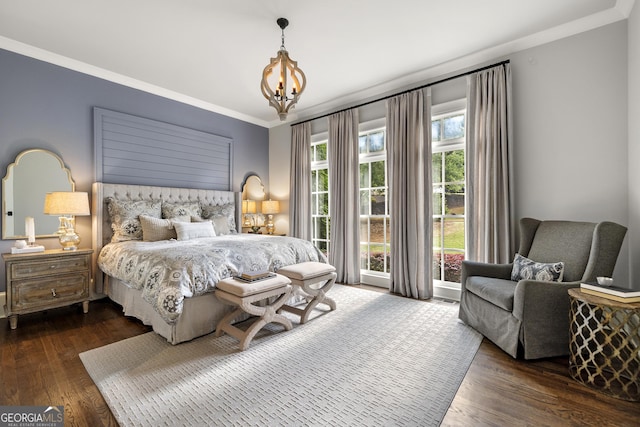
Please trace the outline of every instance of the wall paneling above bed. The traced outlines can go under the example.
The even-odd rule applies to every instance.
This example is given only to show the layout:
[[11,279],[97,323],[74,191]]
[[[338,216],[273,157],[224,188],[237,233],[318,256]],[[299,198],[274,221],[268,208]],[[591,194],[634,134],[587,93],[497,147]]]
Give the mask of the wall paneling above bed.
[[203,189],[232,190],[233,139],[176,125],[95,107],[94,112],[94,147],[96,171],[95,181],[119,184],[130,184],[198,188]]

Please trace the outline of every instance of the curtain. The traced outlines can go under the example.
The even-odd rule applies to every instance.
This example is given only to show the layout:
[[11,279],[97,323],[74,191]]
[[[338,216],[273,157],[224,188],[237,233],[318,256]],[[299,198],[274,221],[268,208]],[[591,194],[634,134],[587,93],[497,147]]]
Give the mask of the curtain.
[[469,260],[491,263],[507,263],[511,261],[512,251],[515,247],[513,228],[514,224],[511,193],[512,189],[510,168],[511,160],[510,146],[512,138],[512,121],[511,74],[510,63],[468,75],[467,154],[466,168],[467,184],[467,218],[468,229],[467,256]]
[[432,233],[431,220],[432,216],[431,201],[432,186],[431,182],[430,93],[429,89],[426,104],[421,89],[412,92],[399,95],[388,100],[386,116],[387,126],[387,161],[390,208],[391,250],[390,291],[401,295],[419,299],[430,298],[433,294],[432,271]]
[[329,117],[328,161],[329,177],[330,248],[329,253],[329,263],[336,267],[337,276],[336,282],[348,284],[360,284],[359,189],[359,156],[358,133],[358,110],[349,110],[334,114]]
[[290,193],[289,210],[290,235],[292,236],[311,241],[312,235],[311,196],[311,122],[306,122],[292,127],[292,137]]

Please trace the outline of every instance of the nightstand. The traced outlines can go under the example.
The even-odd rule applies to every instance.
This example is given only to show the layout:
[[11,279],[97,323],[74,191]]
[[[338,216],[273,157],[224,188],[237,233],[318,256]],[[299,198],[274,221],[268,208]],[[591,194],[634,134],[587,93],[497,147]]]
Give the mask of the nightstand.
[[577,288],[568,289],[570,300],[570,345],[569,372],[571,377],[587,386],[619,399],[636,402],[640,401],[640,302],[625,303],[588,294]]
[[89,288],[91,277],[91,259],[92,249],[80,249],[73,251],[67,251],[59,249],[36,253],[18,254],[3,254],[6,273],[6,314],[9,319],[11,329],[17,329],[17,315],[42,311],[82,302],[83,312],[88,313],[90,292]]

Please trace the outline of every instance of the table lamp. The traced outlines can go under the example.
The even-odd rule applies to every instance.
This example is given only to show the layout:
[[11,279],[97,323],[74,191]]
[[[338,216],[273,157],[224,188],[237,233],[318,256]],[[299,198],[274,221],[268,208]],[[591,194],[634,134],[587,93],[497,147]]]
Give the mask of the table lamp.
[[44,213],[50,215],[59,215],[60,225],[58,231],[60,243],[64,250],[76,250],[81,238],[75,233],[75,216],[83,216],[90,215],[88,196],[88,192],[52,192],[46,194],[45,199]]
[[267,214],[267,221],[266,228],[267,234],[274,234],[275,228],[273,221],[273,214],[278,214],[280,211],[280,206],[279,201],[267,200],[262,201],[261,209],[263,214]]

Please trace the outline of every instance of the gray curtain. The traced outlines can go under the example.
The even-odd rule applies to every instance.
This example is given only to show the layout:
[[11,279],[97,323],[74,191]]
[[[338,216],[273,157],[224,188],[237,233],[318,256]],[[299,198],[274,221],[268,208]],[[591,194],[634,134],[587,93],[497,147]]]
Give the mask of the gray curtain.
[[330,238],[329,261],[336,268],[337,282],[348,284],[360,284],[359,189],[359,157],[358,134],[358,110],[349,110],[334,114],[329,117],[328,159],[329,177],[329,192]]
[[312,235],[311,196],[311,122],[306,122],[292,127],[291,156],[291,167],[290,190],[289,212],[290,234],[292,236],[311,241]]
[[511,75],[510,64],[506,64],[468,75],[467,154],[466,168],[467,186],[467,225],[468,229],[467,256],[469,260],[491,263],[510,263],[515,248],[513,226],[514,226],[512,202],[511,163],[512,120]]
[[430,298],[433,294],[432,271],[432,220],[431,197],[432,191],[431,166],[430,109],[430,90],[425,103],[422,90],[418,90],[390,98],[387,102],[386,120],[387,124],[387,160],[390,209],[391,246],[390,291],[406,296],[419,299]]

